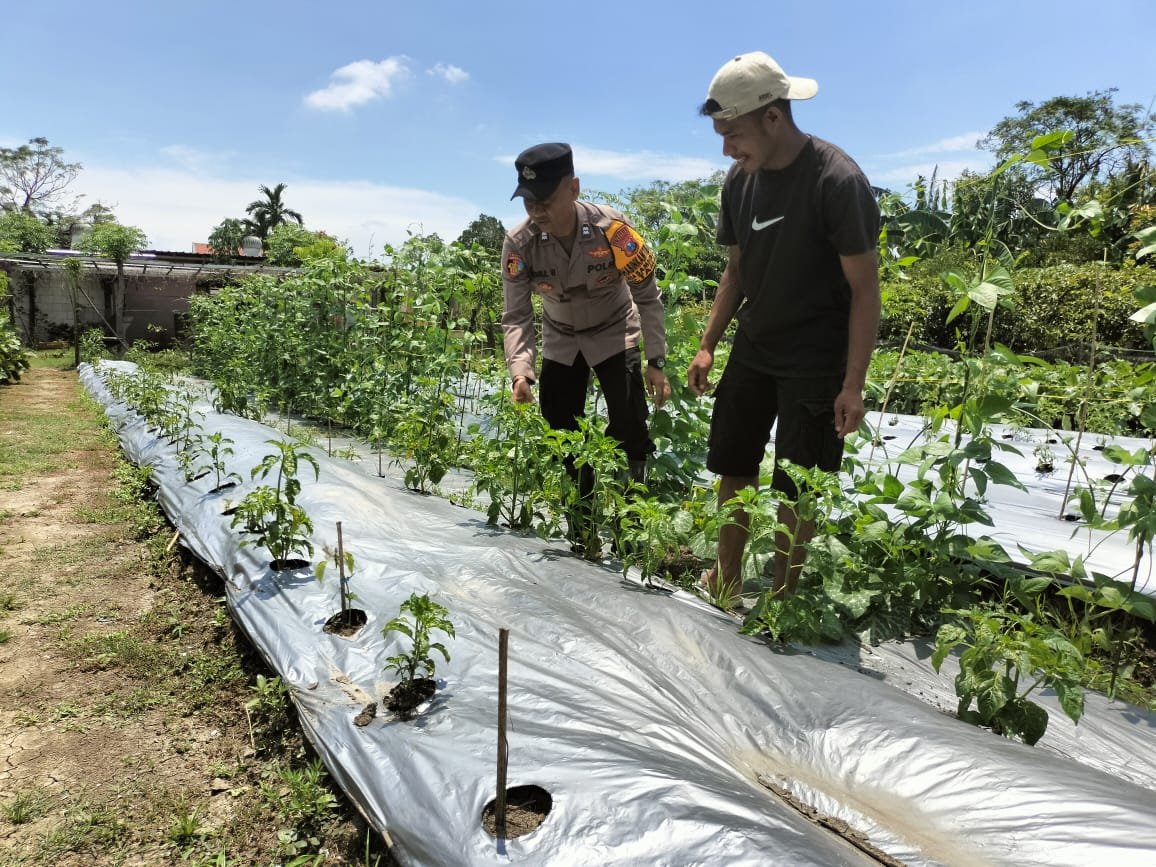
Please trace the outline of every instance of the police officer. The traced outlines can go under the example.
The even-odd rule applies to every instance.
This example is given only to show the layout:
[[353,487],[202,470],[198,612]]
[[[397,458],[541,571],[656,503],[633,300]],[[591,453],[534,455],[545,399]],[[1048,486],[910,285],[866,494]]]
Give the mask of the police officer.
[[[504,346],[514,402],[532,402],[532,386],[539,384],[542,415],[554,429],[576,430],[584,413],[590,370],[594,371],[606,401],[609,435],[618,441],[628,457],[631,478],[643,481],[647,459],[654,449],[647,427],[646,391],[660,408],[671,392],[664,370],[666,350],[664,312],[655,278],[655,257],[639,233],[615,209],[579,200],[580,181],[575,177],[571,147],[563,143],[543,143],[524,150],[515,161],[519,183],[511,198],[522,197],[528,217],[507,234],[502,252],[504,295]],[[535,376],[535,331],[532,298],[536,293],[542,301],[542,358],[540,378]],[[579,478],[580,497],[587,496],[594,480]],[[647,352],[644,374],[640,342]]]

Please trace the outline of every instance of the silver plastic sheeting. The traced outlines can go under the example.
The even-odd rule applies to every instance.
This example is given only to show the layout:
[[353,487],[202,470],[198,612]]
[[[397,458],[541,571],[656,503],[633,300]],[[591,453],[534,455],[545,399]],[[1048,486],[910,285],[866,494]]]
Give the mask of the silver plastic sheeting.
[[[1015,743],[959,722],[900,690],[831,660],[741,637],[735,621],[689,594],[654,591],[540,540],[493,530],[477,513],[407,491],[315,451],[321,478],[305,473],[299,502],[314,520],[316,549],[334,544],[336,520],[358,564],[349,584],[370,621],[356,637],[345,639],[322,632],[322,625],[339,607],[337,580],[316,581],[309,571],[273,574],[262,551],[241,544],[220,509],[259,483],[247,480],[276,431],[202,407],[204,432],[221,432],[234,441],[229,465],[246,483],[224,494],[210,494],[211,478],[185,483],[171,446],[157,439],[138,416],[114,402],[87,366],[81,379],[106,406],[130,459],[153,468],[161,502],[187,546],[224,576],[232,613],[290,688],[309,735],[334,775],[375,826],[390,833],[403,864],[837,865],[872,863],[866,856],[789,808],[763,784],[770,781],[830,816],[845,820],[893,856],[911,864],[1148,865],[1156,858],[1156,793],[1104,769],[1121,758],[1097,756],[1100,767]],[[381,627],[415,591],[446,605],[457,630],[432,703],[411,723],[380,716],[363,729],[353,725],[361,692],[383,696],[385,658],[409,647]],[[481,826],[482,809],[495,795],[498,628],[510,628],[508,785],[539,785],[553,796],[553,809],[542,826],[523,838],[497,842]],[[1151,750],[1156,726],[1139,713],[1134,724]]]
[[[1022,491],[1008,485],[989,485],[982,503],[994,522],[994,528],[972,526],[973,534],[985,533],[1004,546],[1013,559],[1026,559],[1019,554],[1018,545],[1034,553],[1060,549],[1084,557],[1089,572],[1096,571],[1126,583],[1131,581],[1136,548],[1124,531],[1110,533],[1071,521],[1080,513],[1075,493],[1078,486],[1093,489],[1100,504],[1108,497],[1107,517],[1115,517],[1129,483],[1118,478],[1130,469],[1113,463],[1103,456],[1104,445],[1117,445],[1131,452],[1152,447],[1151,440],[1084,433],[1078,445],[1076,432],[1016,428],[998,423],[990,426],[993,440],[1013,447],[1016,451],[993,451],[993,459],[1005,465],[1027,489]],[[870,414],[865,421],[883,442],[874,448],[869,443],[861,448],[860,457],[876,468],[890,464],[898,478],[908,480],[915,477],[915,467],[893,463],[905,449],[927,442],[924,419],[914,416]],[[1141,559],[1136,590],[1156,597],[1156,585],[1151,554],[1146,552]],[[1037,471],[1040,459],[1035,450],[1047,448],[1052,456],[1052,471]],[[948,427],[944,433],[952,437],[954,428]],[[968,493],[976,495],[972,484]]]

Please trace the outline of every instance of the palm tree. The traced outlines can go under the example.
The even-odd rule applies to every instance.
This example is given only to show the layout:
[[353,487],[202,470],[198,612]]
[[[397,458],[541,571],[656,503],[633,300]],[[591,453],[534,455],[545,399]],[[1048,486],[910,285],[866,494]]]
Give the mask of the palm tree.
[[282,223],[292,220],[303,226],[303,219],[300,213],[286,207],[282,199],[282,194],[286,187],[286,183],[279,183],[271,189],[263,184],[258,188],[265,198],[255,200],[245,208],[250,217],[246,222],[249,229],[264,241],[268,233]]

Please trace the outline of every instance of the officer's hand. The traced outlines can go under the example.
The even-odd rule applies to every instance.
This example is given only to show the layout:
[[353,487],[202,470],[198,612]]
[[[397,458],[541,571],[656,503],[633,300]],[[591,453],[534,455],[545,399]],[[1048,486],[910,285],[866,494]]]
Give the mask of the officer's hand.
[[836,397],[834,407],[834,416],[836,433],[841,439],[857,430],[865,415],[865,408],[861,392],[857,389],[844,387]]
[[712,387],[707,376],[713,365],[713,352],[706,349],[700,349],[696,354],[688,369],[688,384],[693,393],[697,396],[702,396]]
[[530,382],[525,377],[518,377],[514,382],[512,388],[512,398],[515,403],[533,403],[533,394]]
[[671,395],[671,388],[667,377],[661,369],[647,365],[645,376],[647,390],[653,400],[656,409],[661,408]]

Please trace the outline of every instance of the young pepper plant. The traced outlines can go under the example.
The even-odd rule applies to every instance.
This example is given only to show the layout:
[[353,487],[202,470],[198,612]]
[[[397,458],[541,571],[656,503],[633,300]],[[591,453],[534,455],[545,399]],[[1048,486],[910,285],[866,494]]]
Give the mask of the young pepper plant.
[[[383,628],[383,634],[387,639],[392,631],[409,637],[411,644],[410,651],[387,657],[386,668],[398,672],[403,684],[413,681],[420,676],[433,678],[437,666],[431,655],[436,650],[447,663],[451,657],[443,644],[432,640],[432,632],[441,631],[451,638],[455,637],[454,626],[448,618],[448,609],[430,599],[428,595],[418,595],[414,593],[401,604],[399,616],[392,619]],[[408,613],[411,619],[404,617]]]
[[256,535],[256,542],[269,550],[275,564],[285,564],[295,552],[313,555],[313,546],[309,537],[313,530],[312,523],[304,509],[295,502],[301,488],[298,472],[302,463],[312,465],[316,479],[320,472],[316,460],[306,451],[304,445],[285,440],[268,440],[267,443],[276,447],[277,451],[264,457],[251,471],[251,478],[266,478],[276,470],[275,486],[264,485],[253,490],[241,501],[233,518],[232,526],[243,525],[244,531]]

